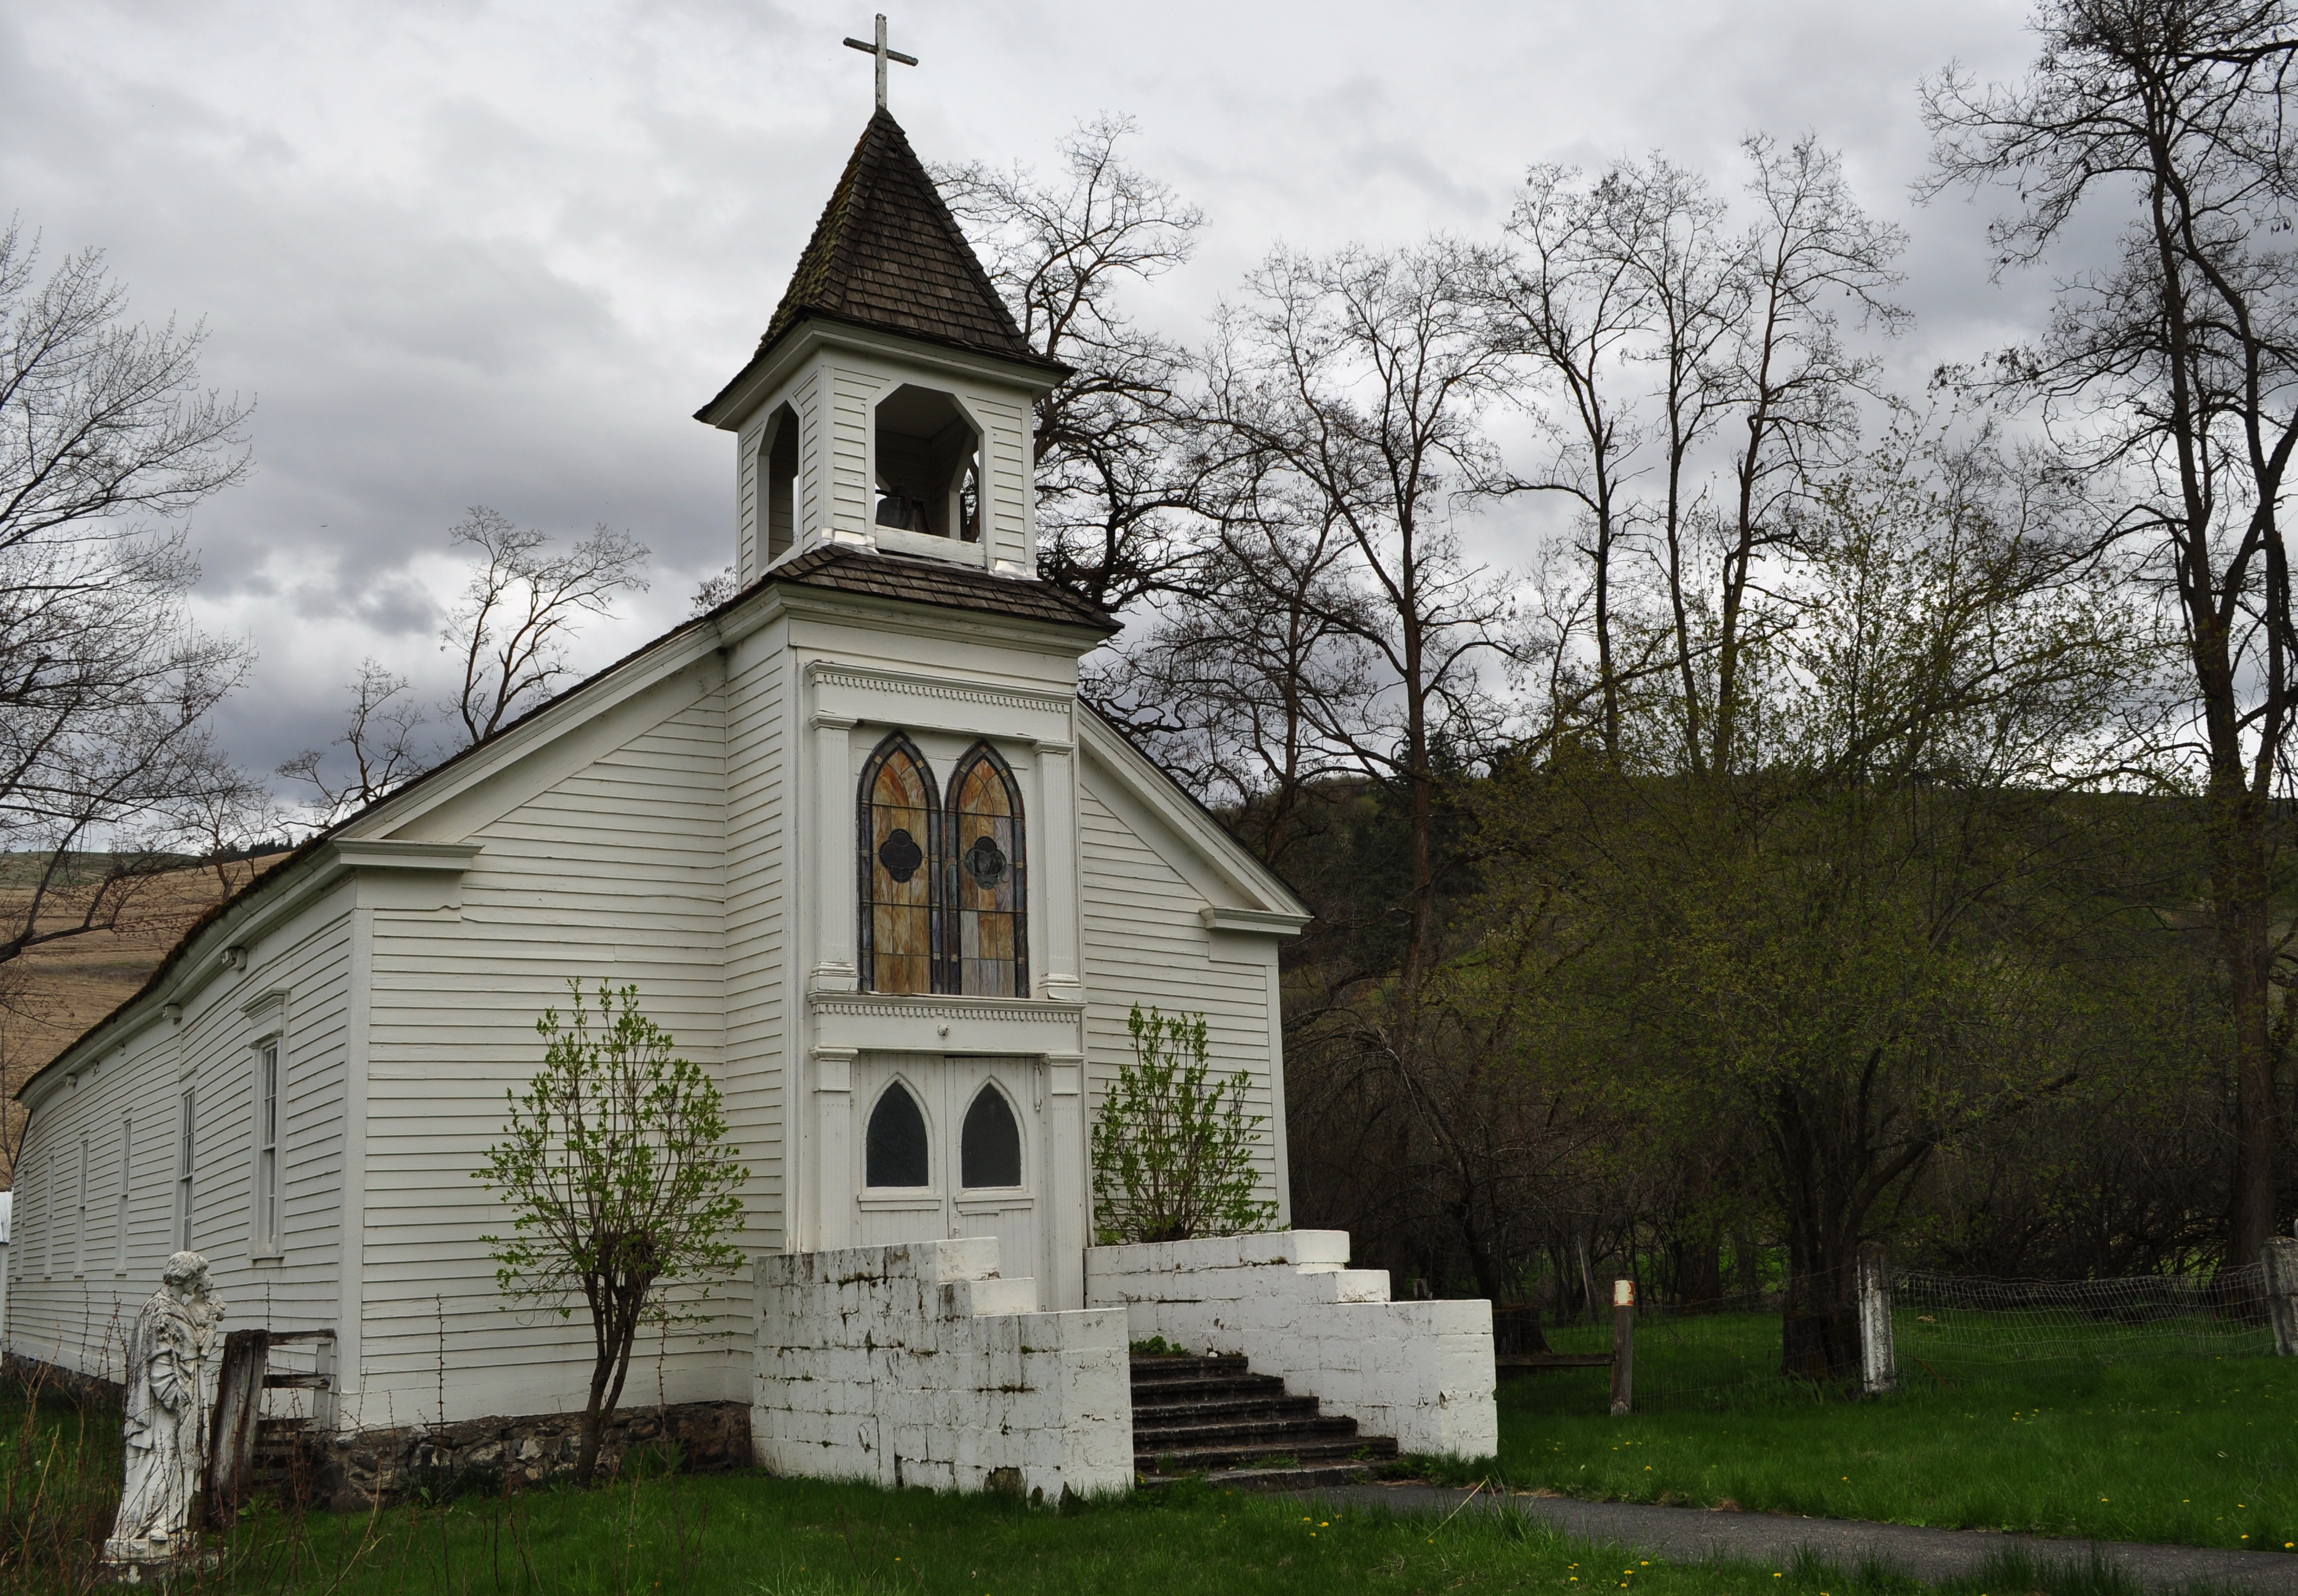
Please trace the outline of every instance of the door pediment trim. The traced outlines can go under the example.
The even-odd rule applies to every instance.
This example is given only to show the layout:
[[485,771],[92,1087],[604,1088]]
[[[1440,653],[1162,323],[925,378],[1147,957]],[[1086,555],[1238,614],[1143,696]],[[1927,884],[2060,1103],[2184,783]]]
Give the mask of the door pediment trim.
[[1071,739],[1074,693],[989,682],[818,658],[806,666],[815,715],[862,724],[912,726],[1038,741],[1062,742]]
[[1075,1055],[1083,1053],[1084,1002],[1063,1000],[815,992],[809,996],[815,1021],[816,1046],[876,1051],[953,1054]]

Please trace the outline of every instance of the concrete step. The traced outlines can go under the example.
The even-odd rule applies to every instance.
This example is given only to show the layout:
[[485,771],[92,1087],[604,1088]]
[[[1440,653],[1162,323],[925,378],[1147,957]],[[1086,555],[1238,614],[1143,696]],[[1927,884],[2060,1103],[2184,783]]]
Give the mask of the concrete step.
[[1146,1451],[1137,1449],[1136,1471],[1142,1476],[1207,1474],[1244,1468],[1294,1468],[1309,1465],[1373,1467],[1397,1455],[1393,1441],[1350,1435],[1318,1441],[1281,1441],[1255,1444],[1214,1445]]
[[1182,1423],[1258,1422],[1272,1419],[1315,1417],[1320,1410],[1317,1398],[1278,1393],[1268,1393],[1218,1400],[1171,1402],[1151,1402],[1137,1399],[1133,1406],[1137,1431],[1145,1426],[1156,1426]]
[[1135,1354],[1130,1360],[1131,1377],[1136,1386],[1170,1380],[1244,1374],[1248,1368],[1248,1360],[1241,1355],[1164,1356]]
[[1137,1482],[1142,1489],[1154,1489],[1173,1485],[1186,1479],[1196,1479],[1205,1484],[1224,1489],[1278,1492],[1313,1489],[1365,1482],[1372,1478],[1379,1462],[1352,1460],[1337,1463],[1304,1464],[1297,1467],[1254,1468],[1213,1470],[1202,1475],[1139,1475]]
[[1275,1443],[1290,1440],[1313,1445],[1355,1439],[1359,1428],[1353,1418],[1320,1416],[1199,1425],[1180,1424],[1136,1427],[1136,1453]]
[[1372,1468],[1398,1453],[1393,1440],[1360,1435],[1353,1418],[1323,1415],[1317,1398],[1290,1394],[1280,1377],[1253,1374],[1243,1357],[1136,1357],[1130,1361],[1137,1473],[1144,1484],[1166,1483],[1178,1476],[1201,1476],[1232,1488],[1281,1489],[1343,1483],[1368,1476]]
[[1231,1375],[1165,1380],[1145,1385],[1137,1381],[1132,1387],[1133,1402],[1137,1410],[1148,1406],[1164,1406],[1211,1401],[1281,1397],[1288,1393],[1283,1381],[1276,1377],[1239,1373]]

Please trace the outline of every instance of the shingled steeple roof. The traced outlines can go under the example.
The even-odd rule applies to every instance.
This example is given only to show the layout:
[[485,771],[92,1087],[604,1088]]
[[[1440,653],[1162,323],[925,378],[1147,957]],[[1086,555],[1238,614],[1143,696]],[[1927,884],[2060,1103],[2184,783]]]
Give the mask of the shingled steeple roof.
[[[880,108],[866,128],[820,219],[746,373],[804,321],[817,317],[949,345],[1066,374],[1067,368],[1032,351],[894,118]],[[716,401],[698,414],[707,418]]]

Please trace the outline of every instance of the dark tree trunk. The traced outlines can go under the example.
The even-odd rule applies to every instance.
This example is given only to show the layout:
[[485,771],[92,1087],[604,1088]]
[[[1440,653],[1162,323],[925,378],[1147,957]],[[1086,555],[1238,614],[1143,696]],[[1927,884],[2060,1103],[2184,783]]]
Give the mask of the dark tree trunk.
[[618,1406],[643,1308],[651,1290],[651,1277],[616,1295],[613,1307],[601,1322],[594,1321],[596,1358],[587,1401],[579,1432],[579,1447],[574,1473],[577,1484],[589,1484],[593,1478],[601,1445],[604,1420]]
[[1930,1155],[1927,1145],[1905,1146],[1885,1161],[1873,1149],[1862,1099],[1858,1117],[1848,1123],[1823,1098],[1781,1087],[1774,1098],[1771,1129],[1779,1165],[1781,1206],[1786,1222],[1789,1277],[1782,1303],[1782,1374],[1826,1384],[1856,1377],[1861,1366],[1856,1292],[1856,1252],[1872,1205],[1900,1179],[1914,1175]]
[[1454,1217],[1477,1285],[1494,1309],[1495,1352],[1503,1354],[1550,1352],[1542,1327],[1536,1295],[1522,1302],[1516,1299],[1505,1265],[1488,1233],[1476,1220],[1475,1200],[1472,1193],[1453,1203]]
[[2247,790],[2226,781],[2210,794],[2213,886],[2221,959],[2228,973],[2235,1040],[2236,1143],[2228,1195],[2228,1240],[2232,1262],[2257,1262],[2277,1228],[2280,1138],[2277,1078],[2278,1052],[2270,1021],[2273,955],[2269,875],[2262,834],[2266,830],[2264,806]]
[[1855,1271],[1849,1268],[1817,1267],[1809,1269],[1794,1263],[1788,1285],[1781,1320],[1782,1352],[1781,1370],[1788,1377],[1827,1385],[1857,1377],[1862,1365]]
[[1716,1306],[1724,1295],[1720,1241],[1712,1232],[1678,1242],[1676,1248],[1677,1294],[1682,1304],[1688,1308],[1711,1308]]

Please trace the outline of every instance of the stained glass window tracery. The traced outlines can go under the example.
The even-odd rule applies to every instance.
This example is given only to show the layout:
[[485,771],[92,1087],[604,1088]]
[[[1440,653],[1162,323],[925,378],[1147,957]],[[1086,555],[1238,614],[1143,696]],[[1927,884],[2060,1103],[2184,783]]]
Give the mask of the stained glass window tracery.
[[864,772],[859,808],[859,983],[864,991],[926,993],[940,989],[941,926],[935,887],[938,875],[942,820],[931,775],[922,757],[905,735],[896,732],[878,745]]
[[1004,759],[988,743],[979,743],[960,761],[950,781],[947,808],[949,841],[944,872],[947,883],[947,990],[967,995],[1022,997],[1029,995],[1026,927],[1026,864],[1022,806],[1018,785]]

